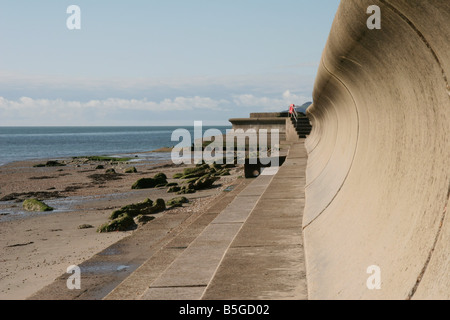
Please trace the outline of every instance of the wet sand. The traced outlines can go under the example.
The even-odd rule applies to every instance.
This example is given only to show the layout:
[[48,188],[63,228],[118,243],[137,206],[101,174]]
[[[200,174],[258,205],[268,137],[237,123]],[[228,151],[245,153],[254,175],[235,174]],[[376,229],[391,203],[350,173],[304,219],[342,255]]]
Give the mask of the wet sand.
[[[79,264],[136,231],[105,233],[97,233],[96,228],[106,222],[112,211],[128,204],[140,202],[148,198],[154,200],[161,198],[168,200],[178,195],[167,192],[167,188],[131,190],[131,185],[137,180],[144,177],[151,177],[157,173],[164,172],[168,178],[168,182],[181,182],[170,178],[175,174],[182,171],[187,165],[175,165],[168,161],[156,163],[152,161],[144,161],[128,163],[117,163],[62,159],[68,165],[60,167],[32,167],[47,161],[25,161],[8,164],[0,167],[0,199],[9,201],[0,201],[0,299],[25,299],[51,283],[67,270],[69,266]],[[193,214],[213,202],[215,197],[221,194],[223,189],[242,175],[242,168],[236,168],[231,170],[231,176],[221,177],[211,189],[199,191],[185,196],[192,201],[183,207],[170,210],[171,214]],[[52,212],[40,213],[28,213],[23,211],[22,206],[23,199],[35,197],[56,209]],[[138,173],[124,174],[125,168],[135,165]],[[108,176],[104,172],[112,167],[117,175]],[[167,211],[157,215],[151,223],[169,212]],[[79,229],[83,224],[93,226],[93,228]],[[104,169],[95,169],[99,164],[103,165]]]

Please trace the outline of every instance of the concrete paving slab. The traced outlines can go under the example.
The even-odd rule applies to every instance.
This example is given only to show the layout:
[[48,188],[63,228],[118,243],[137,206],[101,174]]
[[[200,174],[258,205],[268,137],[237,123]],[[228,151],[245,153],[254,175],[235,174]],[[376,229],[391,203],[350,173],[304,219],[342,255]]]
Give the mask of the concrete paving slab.
[[304,184],[300,183],[286,183],[286,178],[281,180],[274,180],[268,188],[269,192],[264,195],[264,198],[269,199],[274,199],[274,201],[282,199],[289,199],[296,200],[294,199],[304,198]]
[[201,286],[199,287],[179,287],[157,288],[150,288],[142,297],[143,300],[198,300],[202,297],[205,287]]
[[250,213],[253,209],[257,202],[260,196],[247,196],[243,197],[239,197],[234,200],[229,206],[222,211],[212,223],[243,223],[247,218]]
[[229,205],[225,207],[222,211],[164,272],[156,279],[152,282],[141,298],[144,299],[163,298],[166,293],[166,299],[171,299],[179,297],[183,297],[183,299],[198,299],[198,293],[203,286],[203,291],[211,280],[230,245],[262,195],[273,178],[270,176],[260,176],[252,181]]
[[224,254],[240,228],[242,224],[211,224],[205,230],[173,263],[161,276],[152,283],[150,287],[181,287],[190,286],[207,285],[211,279]]
[[[161,249],[154,254],[104,298],[110,300],[132,300],[141,298],[144,293],[148,290],[150,284],[162,274],[183,252],[211,222],[218,214],[222,210],[227,207],[228,204],[233,201],[238,194],[251,182],[244,179],[237,180],[234,188],[228,192],[223,194],[218,198],[216,203],[203,211],[189,217],[183,223],[183,228],[178,232],[171,231],[167,236],[167,241],[161,247]],[[219,211],[216,209],[223,208]]]
[[[202,299],[232,299],[243,300],[266,299],[270,300],[279,299],[307,299],[306,269],[304,255],[302,228],[304,201],[306,158],[301,156],[307,152],[301,143],[292,146],[290,151],[298,156],[296,166],[283,171],[284,165],[270,183],[227,251],[213,279],[206,289]],[[297,173],[303,171],[303,175]]]
[[292,244],[302,245],[302,214],[304,206],[304,201],[300,200],[284,200],[276,202],[266,199],[262,199],[254,209],[259,214],[250,216],[233,242],[232,247],[255,246],[285,245]]
[[227,253],[226,260],[218,271],[202,298],[206,300],[220,300],[224,299],[239,300],[256,300],[265,299],[269,300],[284,299],[307,299],[306,283],[304,262],[297,259],[297,257],[303,255],[303,249],[298,246],[278,246],[276,247],[250,247],[230,248]]

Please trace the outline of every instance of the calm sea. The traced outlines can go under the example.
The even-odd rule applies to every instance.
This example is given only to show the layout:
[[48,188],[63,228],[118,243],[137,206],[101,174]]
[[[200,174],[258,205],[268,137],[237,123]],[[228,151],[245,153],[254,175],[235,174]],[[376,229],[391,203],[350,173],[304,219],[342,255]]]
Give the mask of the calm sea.
[[[35,159],[58,158],[77,156],[102,155],[111,155],[144,152],[166,147],[177,145],[179,141],[171,141],[172,132],[178,128],[187,129],[191,134],[193,143],[194,135],[194,127],[164,127],[159,127],[0,127],[0,165],[14,161]],[[215,128],[225,133],[232,126],[220,126]],[[158,158],[165,157],[170,158],[170,154],[153,155]],[[203,132],[213,127],[203,126]]]

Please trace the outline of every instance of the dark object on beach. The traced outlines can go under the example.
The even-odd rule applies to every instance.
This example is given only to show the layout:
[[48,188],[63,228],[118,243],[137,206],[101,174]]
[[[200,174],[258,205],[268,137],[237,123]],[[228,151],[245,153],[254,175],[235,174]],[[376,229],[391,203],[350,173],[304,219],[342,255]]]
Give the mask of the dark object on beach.
[[132,217],[135,217],[139,215],[155,214],[164,211],[166,208],[165,201],[162,199],[158,199],[154,202],[147,198],[144,202],[140,203],[127,205],[118,210],[116,210],[111,214],[110,219],[114,219],[118,218],[121,214],[127,214]]
[[111,214],[110,219],[115,219],[121,215],[126,213],[132,217],[134,217],[141,214],[149,214],[151,209],[153,206],[153,201],[147,198],[144,202],[140,203],[127,205],[123,207],[120,209],[116,210]]
[[144,225],[149,222],[155,219],[155,217],[151,216],[141,215],[137,215],[139,216],[134,217],[134,220],[136,224],[139,224]]
[[167,187],[178,186],[178,183],[169,183],[165,186]]
[[195,177],[200,177],[204,175],[208,172],[210,168],[209,165],[205,164],[199,166],[191,168],[186,168],[184,169],[182,178],[185,179],[187,179]]
[[230,169],[226,168],[225,168],[221,170],[220,170],[215,173],[216,176],[229,176],[230,174]]
[[206,164],[197,165],[196,167],[184,169],[183,173],[178,173],[173,176],[174,179],[189,179],[187,183],[192,183],[199,178],[207,176],[213,176],[213,177],[230,175],[230,166],[226,164],[218,164],[214,163],[210,165]]
[[132,189],[145,189],[154,188],[167,185],[167,179],[166,175],[162,173],[158,173],[152,178],[143,178],[138,180],[133,184]]
[[47,161],[46,165],[44,166],[49,167],[57,167],[66,166],[66,164],[60,163],[57,161]]
[[46,164],[39,164],[32,166],[37,168],[40,167],[57,167],[66,166],[66,164],[61,163],[57,161],[47,161]]
[[72,159],[77,160],[84,160],[100,162],[100,161],[109,162],[125,162],[130,160],[133,158],[123,158],[104,156],[82,156],[80,157],[72,157]]
[[154,217],[150,218],[144,218],[143,216],[150,214],[155,214],[166,210],[166,205],[164,199],[157,199],[154,203],[151,199],[147,199],[141,203],[128,205],[120,209],[113,212],[110,217],[111,221],[104,224],[97,229],[97,232],[104,233],[102,232],[122,231],[126,231],[136,227],[136,223],[134,217],[140,217],[136,221],[141,222],[145,221],[144,224],[149,221],[153,220]]
[[169,187],[167,191],[168,193],[172,193],[181,191],[181,187],[177,186],[173,186]]
[[193,189],[191,185],[186,185],[188,186],[183,186],[179,192],[178,190],[177,194],[181,195],[182,194],[189,194],[196,193],[196,191],[197,190]]
[[137,173],[137,169],[133,166],[133,167],[126,168],[124,172],[127,173]]
[[37,199],[28,199],[23,202],[23,209],[27,211],[38,212],[45,212],[51,211],[55,210],[51,207],[42,202]]
[[21,243],[7,246],[7,248],[20,247],[30,245],[34,243],[35,242],[29,242],[25,243]]
[[155,175],[154,178],[155,179],[163,181],[166,181],[167,180],[167,176],[163,173],[159,173]]
[[152,214],[155,214],[163,211],[166,210],[166,204],[164,200],[162,199],[157,199],[155,203],[152,208]]
[[131,229],[136,225],[133,218],[128,215],[129,214],[124,213],[119,216],[111,221],[104,224],[97,229],[97,232],[101,233],[119,231],[126,231]]
[[88,224],[83,224],[79,226],[78,225],[78,229],[85,229],[94,228],[92,225]]
[[[248,157],[245,161],[244,168],[244,172],[245,178],[254,178],[259,176],[264,168],[270,167],[272,166],[274,162],[274,158],[259,159],[252,159],[252,160],[256,160],[255,163],[251,163],[252,161]],[[278,160],[278,163],[280,167],[285,161],[287,156],[280,156]]]
[[210,175],[206,175],[202,177],[201,177],[194,182],[192,184],[193,189],[197,190],[201,190],[211,188],[215,181],[219,180],[219,177],[214,176]]
[[116,174],[116,173],[115,169],[111,168],[109,170],[108,168],[105,172],[105,174]]
[[52,179],[57,177],[47,176],[40,176],[38,177],[31,177],[28,179],[33,180],[39,180]]
[[45,192],[47,191],[42,191],[38,192],[17,193],[13,193],[5,196],[0,199],[0,201],[10,201],[14,200],[17,202],[21,202],[27,199],[34,198],[45,200],[59,198],[65,198],[65,196],[62,196],[59,191]]
[[142,189],[155,188],[161,182],[152,178],[143,178],[138,180],[132,185],[132,189]]
[[104,174],[97,174],[89,175],[88,178],[92,179],[94,184],[102,184],[106,182],[107,181],[116,180],[120,180],[123,175],[121,174],[116,173],[114,174],[106,173]]
[[169,207],[178,207],[185,203],[189,203],[189,200],[185,197],[177,197],[172,199],[166,202]]
[[95,169],[97,170],[104,169],[104,166],[102,165],[98,165]]

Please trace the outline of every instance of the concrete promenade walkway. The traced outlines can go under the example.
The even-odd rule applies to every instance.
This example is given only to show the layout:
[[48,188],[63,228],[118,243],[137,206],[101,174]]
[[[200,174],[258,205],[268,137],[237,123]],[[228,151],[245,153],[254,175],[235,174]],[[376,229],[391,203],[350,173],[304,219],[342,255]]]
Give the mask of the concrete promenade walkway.
[[[287,160],[268,184],[264,192],[227,251],[214,277],[203,294],[202,299],[251,299],[264,299],[268,300],[281,299],[307,299],[306,273],[303,247],[302,226],[302,218],[305,200],[304,193],[307,155],[302,142],[291,145]],[[245,197],[246,192],[251,192],[252,187],[240,194],[238,198]],[[266,177],[260,177],[257,179],[266,179]]]
[[307,294],[302,231],[302,219],[304,204],[305,173],[307,157],[303,141],[291,144],[287,159],[276,175],[267,175],[263,174],[251,182],[221,209],[220,213],[213,215],[206,214],[144,263],[104,299],[183,300],[258,299],[307,299]]

